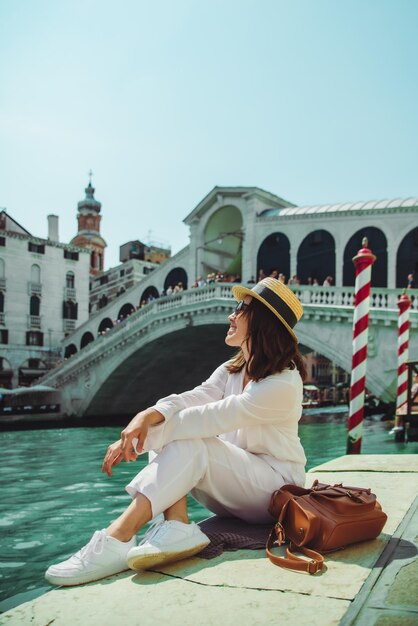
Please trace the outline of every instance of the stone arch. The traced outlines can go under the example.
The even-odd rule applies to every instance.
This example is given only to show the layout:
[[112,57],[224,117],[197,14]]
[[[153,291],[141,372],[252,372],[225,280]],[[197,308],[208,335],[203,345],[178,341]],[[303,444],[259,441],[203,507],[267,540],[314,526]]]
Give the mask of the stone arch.
[[8,370],[13,369],[13,367],[11,363],[6,357],[2,356],[0,356],[0,371],[3,370]]
[[69,358],[78,352],[76,345],[72,343],[66,346],[64,354],[64,358],[67,359]]
[[396,288],[405,288],[407,285],[408,275],[412,273],[414,276],[415,288],[418,288],[418,226],[406,234],[402,240],[397,250],[396,267]]
[[69,358],[78,352],[76,345],[73,343],[70,344],[65,347],[64,358]]
[[12,388],[13,370],[13,366],[7,358],[0,356],[0,386],[6,388]]
[[242,272],[242,250],[243,236],[242,229],[243,221],[241,212],[236,206],[228,205],[220,208],[209,218],[204,229],[202,245],[197,247],[196,252],[196,278],[201,275],[205,276],[209,273],[214,272],[219,272],[223,274],[236,275],[241,276]]
[[173,288],[181,282],[183,289],[187,289],[187,274],[183,267],[176,267],[171,270],[167,275],[164,282],[164,291],[171,285]]
[[40,283],[41,281],[41,270],[39,265],[35,264],[34,263],[31,267],[31,282],[36,283]]
[[119,311],[117,318],[118,320],[122,320],[129,316],[129,315],[135,311],[135,307],[130,303],[125,303],[121,308]]
[[40,299],[37,295],[32,295],[30,298],[30,315],[33,316],[39,316],[40,314]]
[[92,333],[88,331],[86,331],[82,336],[80,344],[80,350],[87,346],[90,343],[94,341],[94,337]]
[[278,232],[274,232],[267,236],[263,241],[258,250],[257,257],[257,275],[259,275],[260,270],[263,270],[265,275],[269,276],[273,270],[278,270],[279,273],[283,273],[288,279],[290,275],[290,243],[288,238],[285,234]]
[[308,234],[303,240],[299,247],[297,254],[297,274],[302,284],[308,283],[308,278],[316,279],[321,286],[326,276],[331,276],[335,282],[335,269],[336,265],[335,248],[335,241],[333,236],[326,230],[315,230]]
[[148,303],[148,301],[150,297],[153,299],[157,299],[159,296],[158,290],[153,286],[148,286],[143,292],[140,299],[139,304],[140,307],[144,304]]
[[99,326],[98,328],[98,332],[99,334],[105,332],[110,329],[113,328],[113,323],[111,319],[107,317],[101,321]]
[[49,369],[45,361],[39,358],[28,358],[18,369],[18,384],[23,386],[27,386],[31,384],[46,373]]
[[[220,362],[231,357],[231,349],[224,343],[225,323],[213,324],[197,326],[189,326],[161,336],[136,349],[114,369],[108,372],[101,385],[94,390],[94,395],[90,398],[86,407],[86,415],[114,415],[117,407],[118,416],[129,416],[141,409],[154,404],[159,398],[174,392],[179,393],[197,385],[207,378]],[[126,381],[125,387],[120,385],[121,378]],[[158,378],[154,375],[158,366]],[[205,358],[200,358],[203,353]]]
[[352,235],[345,246],[343,260],[343,286],[354,286],[355,282],[355,267],[352,260],[357,254],[362,247],[362,241],[365,236],[368,240],[368,247],[376,256],[376,260],[372,267],[371,276],[371,285],[375,287],[387,287],[387,238],[381,229],[372,226],[362,228]]

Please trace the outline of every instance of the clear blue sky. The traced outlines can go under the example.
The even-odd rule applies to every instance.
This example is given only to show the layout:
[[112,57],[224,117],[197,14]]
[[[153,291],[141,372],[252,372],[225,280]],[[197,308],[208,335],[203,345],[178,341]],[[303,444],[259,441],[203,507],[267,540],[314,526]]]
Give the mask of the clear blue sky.
[[299,205],[418,196],[417,130],[418,114],[418,2],[414,0],[70,0],[0,0],[0,205],[36,236],[47,236],[46,214],[59,214],[61,241],[68,241],[76,234],[76,204],[83,196],[91,167],[97,199],[102,202],[102,234],[107,241],[106,266],[118,264],[119,245],[133,238],[166,240],[175,252],[188,243],[188,230],[181,221],[215,185],[259,186]]

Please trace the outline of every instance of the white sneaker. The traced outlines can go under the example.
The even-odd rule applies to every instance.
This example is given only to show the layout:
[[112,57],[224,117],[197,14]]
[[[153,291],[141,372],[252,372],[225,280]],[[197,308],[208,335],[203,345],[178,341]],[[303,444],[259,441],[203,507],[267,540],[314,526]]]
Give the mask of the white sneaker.
[[195,555],[210,543],[209,539],[200,529],[195,523],[186,524],[175,520],[168,521],[159,521],[153,525],[138,546],[130,549],[128,555],[128,566],[133,570],[147,569],[154,566],[179,560]]
[[50,584],[67,586],[83,584],[101,579],[127,570],[127,555],[130,549],[136,545],[136,537],[125,543],[107,535],[105,530],[95,531],[89,542],[82,549],[65,561],[49,567],[45,574],[45,578]]

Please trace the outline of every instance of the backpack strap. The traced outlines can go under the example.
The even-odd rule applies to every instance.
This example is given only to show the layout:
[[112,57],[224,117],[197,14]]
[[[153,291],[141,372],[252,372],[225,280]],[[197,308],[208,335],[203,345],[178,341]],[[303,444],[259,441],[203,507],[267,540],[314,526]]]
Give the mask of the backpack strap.
[[[272,563],[281,567],[288,569],[305,572],[313,575],[324,568],[324,557],[319,553],[313,550],[303,547],[298,547],[291,543],[286,549],[287,558],[278,556],[272,553],[270,549],[273,545],[277,536],[279,546],[284,542],[284,533],[282,525],[278,522],[271,531],[266,546],[266,554]],[[292,551],[295,548],[311,560],[308,561],[295,555]]]

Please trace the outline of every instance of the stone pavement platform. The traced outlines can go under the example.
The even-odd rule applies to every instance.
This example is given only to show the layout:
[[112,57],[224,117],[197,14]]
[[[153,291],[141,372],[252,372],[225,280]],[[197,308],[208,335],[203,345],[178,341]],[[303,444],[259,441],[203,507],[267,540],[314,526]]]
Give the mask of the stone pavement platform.
[[389,518],[383,532],[376,540],[356,545],[326,556],[326,570],[314,576],[282,569],[271,564],[262,551],[244,550],[226,553],[212,560],[204,560],[196,557],[152,571],[138,573],[128,572],[87,585],[53,590],[2,615],[0,625],[57,626],[92,625],[111,626],[123,624],[146,626],[165,624],[169,626],[263,626],[289,623],[299,626],[416,626],[418,622],[418,563],[417,556],[418,518],[417,513],[418,455],[362,455],[341,457],[310,470],[307,477],[307,486],[317,478],[322,482],[372,487]]

